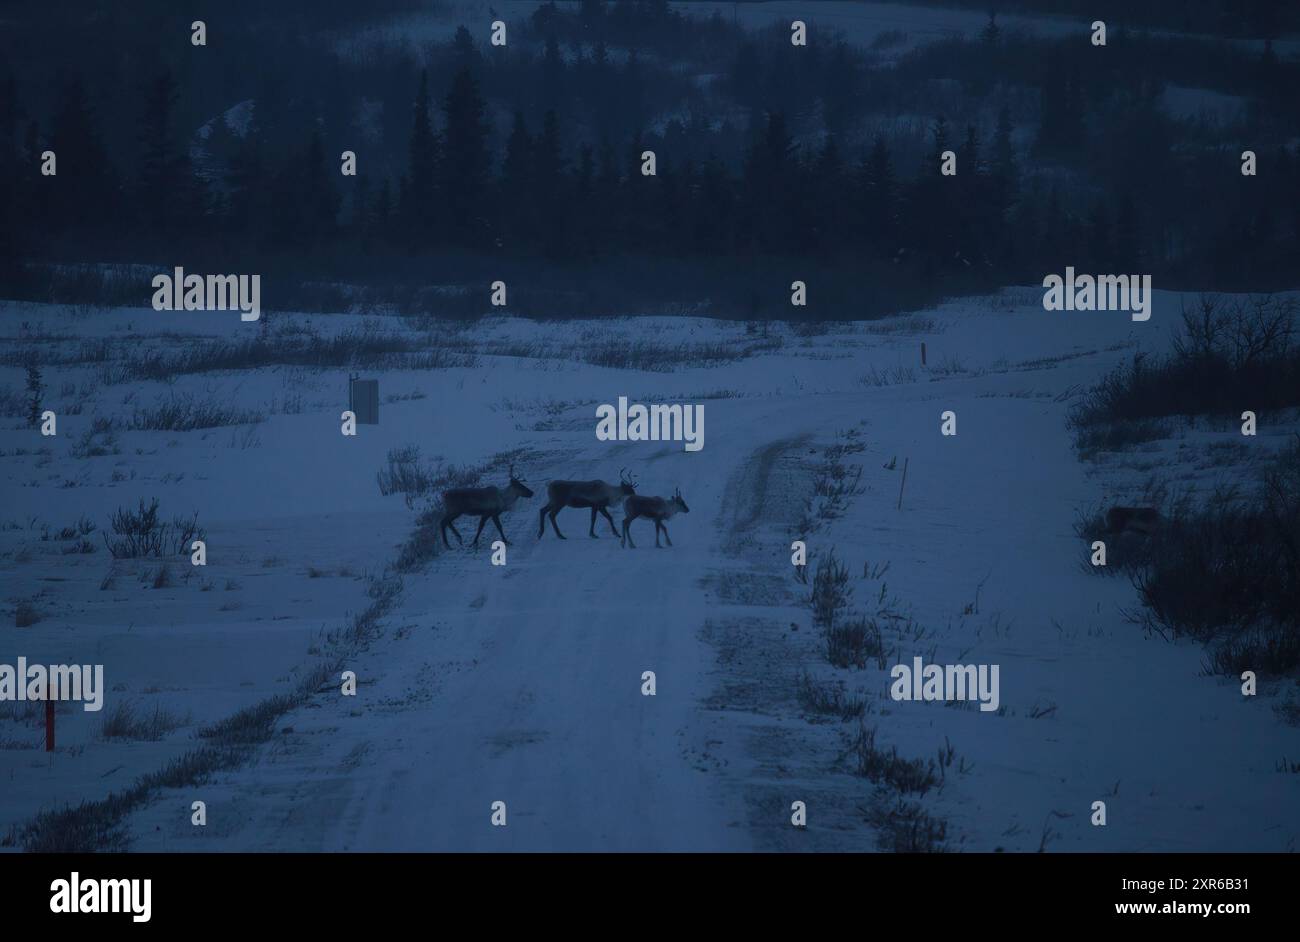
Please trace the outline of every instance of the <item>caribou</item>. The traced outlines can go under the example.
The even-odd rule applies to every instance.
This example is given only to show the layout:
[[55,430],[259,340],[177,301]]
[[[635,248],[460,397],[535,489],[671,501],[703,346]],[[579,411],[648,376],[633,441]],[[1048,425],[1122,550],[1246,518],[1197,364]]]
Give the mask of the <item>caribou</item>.
[[479,526],[472,545],[476,547],[487,519],[492,519],[504,543],[510,543],[503,530],[500,519],[500,514],[513,508],[519,498],[530,498],[535,495],[515,473],[514,466],[509,467],[509,483],[506,487],[457,488],[447,490],[443,496],[444,513],[440,526],[444,544],[450,549],[447,533],[449,527],[463,546],[463,539],[453,523],[456,519],[465,514],[479,517]]
[[639,517],[645,517],[655,522],[656,548],[662,548],[659,541],[659,534],[661,529],[669,547],[673,546],[664,522],[680,512],[689,514],[689,509],[681,495],[679,489],[675,489],[673,496],[668,499],[658,497],[630,496],[623,503],[625,515],[622,524],[622,545],[636,547],[631,538],[629,527],[632,521]]
[[615,537],[620,535],[607,508],[615,501],[635,495],[636,480],[624,469],[620,469],[620,482],[617,486],[599,480],[585,481],[552,481],[548,486],[548,503],[540,510],[538,540],[544,535],[547,515],[557,538],[567,539],[558,529],[556,518],[559,511],[566,507],[591,509],[590,536],[598,539],[594,529],[598,513],[606,518]]

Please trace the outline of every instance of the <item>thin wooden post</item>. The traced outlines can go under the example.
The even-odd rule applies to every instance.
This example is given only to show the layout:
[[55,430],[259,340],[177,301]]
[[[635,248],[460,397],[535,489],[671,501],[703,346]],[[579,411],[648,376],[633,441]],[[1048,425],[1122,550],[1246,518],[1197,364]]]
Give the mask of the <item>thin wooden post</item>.
[[903,496],[903,491],[905,486],[909,459],[905,458],[904,470],[900,487],[900,492],[898,500],[898,505],[897,509],[901,510],[901,504]]
[[923,367],[926,365],[926,346],[925,342],[921,342],[921,363]]
[[47,699],[45,703],[46,750],[48,752],[53,752],[55,748],[55,703],[53,699]]

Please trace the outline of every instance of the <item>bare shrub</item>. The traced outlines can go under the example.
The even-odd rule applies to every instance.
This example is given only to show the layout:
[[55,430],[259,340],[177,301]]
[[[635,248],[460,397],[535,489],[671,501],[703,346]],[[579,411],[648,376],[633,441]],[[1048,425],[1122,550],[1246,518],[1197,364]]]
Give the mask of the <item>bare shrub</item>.
[[197,525],[197,512],[190,518],[176,516],[170,524],[159,519],[158,498],[154,498],[147,506],[142,498],[136,511],[120,507],[111,519],[112,536],[104,534],[105,544],[115,559],[152,557],[157,558],[170,555],[179,555],[189,552],[191,541],[204,538],[205,532]]
[[1168,417],[1187,415],[1238,416],[1245,401],[1257,412],[1300,406],[1300,346],[1297,342],[1297,306],[1294,299],[1273,294],[1235,300],[1203,294],[1194,305],[1182,307],[1183,325],[1168,357],[1137,356],[1105,377],[1081,397],[1072,408],[1069,421],[1076,434],[1076,446],[1086,455],[1166,436]]
[[885,649],[880,629],[875,620],[860,616],[828,625],[824,632],[827,651],[827,659],[833,666],[844,668],[855,667],[861,669],[866,667],[869,662],[875,662],[880,668],[884,667]]
[[242,410],[219,402],[196,400],[193,396],[174,397],[152,408],[135,408],[131,425],[136,430],[188,431],[197,429],[258,423],[264,420],[264,414],[251,410]]
[[434,488],[436,481],[436,472],[421,464],[419,447],[413,444],[409,444],[400,448],[390,449],[387,458],[388,466],[377,471],[377,479],[381,494],[385,496],[395,493],[403,494],[408,507],[413,507],[416,500],[427,494]]
[[1166,511],[1164,523],[1153,537],[1150,556],[1133,578],[1147,611],[1146,625],[1175,637],[1186,636],[1212,645],[1208,665],[1212,672],[1235,674],[1245,668],[1282,673],[1300,664],[1300,437],[1264,474],[1254,496],[1241,500],[1234,490],[1220,488],[1200,507],[1186,500]]
[[106,710],[100,735],[105,739],[117,739],[157,741],[183,725],[185,721],[166,710],[160,705],[155,705],[153,710],[140,710],[132,701],[120,700]]
[[864,697],[848,695],[841,685],[819,685],[806,670],[797,679],[796,692],[800,703],[806,711],[816,714],[834,716],[845,721],[863,716],[866,706]]
[[839,613],[848,606],[852,592],[848,569],[836,557],[834,547],[825,556],[819,559],[814,575],[812,592],[809,599],[813,612],[813,624],[825,631],[833,626]]
[[887,785],[900,793],[916,793],[922,795],[939,784],[940,776],[933,759],[905,759],[899,756],[895,746],[886,751],[876,745],[877,728],[863,724],[852,744],[850,751],[856,761],[855,773],[877,784]]
[[880,851],[898,853],[942,853],[948,850],[946,843],[946,822],[936,818],[925,811],[918,802],[910,802],[899,797],[896,803],[873,806],[867,814],[867,821],[878,830],[877,842]]

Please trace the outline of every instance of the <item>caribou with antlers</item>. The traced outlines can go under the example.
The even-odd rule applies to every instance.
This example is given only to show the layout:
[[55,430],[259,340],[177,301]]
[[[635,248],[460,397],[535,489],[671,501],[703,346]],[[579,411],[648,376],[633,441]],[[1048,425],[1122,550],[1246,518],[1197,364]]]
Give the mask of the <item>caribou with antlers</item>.
[[446,491],[443,496],[444,514],[441,521],[441,531],[444,544],[450,549],[447,533],[449,527],[463,545],[463,539],[453,523],[459,516],[468,514],[479,517],[479,525],[472,546],[476,546],[487,519],[493,520],[505,544],[509,544],[501,525],[500,514],[513,508],[519,498],[530,498],[535,495],[515,473],[514,466],[510,465],[507,487],[457,488]]
[[636,547],[630,536],[630,523],[638,517],[645,517],[654,521],[656,528],[656,548],[662,548],[659,542],[659,534],[661,529],[669,547],[673,546],[664,522],[680,512],[689,514],[689,509],[681,495],[679,489],[675,489],[673,496],[668,499],[658,497],[630,496],[623,503],[625,515],[622,525],[622,545]]
[[538,539],[544,535],[547,516],[557,537],[567,539],[558,529],[556,518],[559,511],[566,507],[591,509],[590,537],[598,538],[594,530],[598,512],[607,519],[614,537],[620,536],[608,509],[612,502],[635,495],[636,480],[624,469],[620,469],[620,482],[617,486],[599,480],[585,481],[553,481],[548,486],[548,503],[540,510]]

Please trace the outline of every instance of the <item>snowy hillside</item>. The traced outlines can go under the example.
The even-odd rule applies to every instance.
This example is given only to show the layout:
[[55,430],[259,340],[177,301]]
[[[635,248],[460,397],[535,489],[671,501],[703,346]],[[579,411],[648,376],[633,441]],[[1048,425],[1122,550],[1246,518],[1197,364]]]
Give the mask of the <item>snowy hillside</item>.
[[[60,705],[55,752],[44,753],[42,712],[7,702],[0,714],[0,841],[13,850],[36,813],[100,800],[194,750],[230,748],[192,781],[177,773],[107,826],[103,845],[146,850],[874,850],[915,840],[944,849],[1030,851],[1295,850],[1300,828],[1299,728],[1284,721],[1295,684],[1272,681],[1243,698],[1238,681],[1206,674],[1201,646],[1147,635],[1128,617],[1139,604],[1128,580],[1091,575],[1076,519],[1098,504],[1137,503],[1151,476],[1204,486],[1245,478],[1300,426],[1294,418],[1243,439],[1235,425],[1185,424],[1167,439],[1081,461],[1065,422],[1073,398],[1135,352],[1166,350],[1181,298],[1158,292],[1147,324],[1116,313],[1045,313],[1038,289],[1018,288],[897,318],[796,331],[787,326],[668,317],[546,323],[497,318],[459,326],[385,316],[268,314],[260,325],[234,315],[2,303],[5,346],[36,352],[59,433],[49,439],[13,420],[1,430],[0,594],[36,620],[5,630],[4,654],[43,663],[104,663],[107,691],[101,713]],[[504,515],[508,562],[494,567],[490,538],[435,551],[417,521],[439,494],[382,494],[376,475],[387,468],[444,481],[451,469],[500,487],[511,463],[535,494]],[[560,512],[565,541],[536,532],[548,480],[616,479],[629,468],[642,495],[682,494],[690,509],[667,522],[673,545],[656,550],[650,522],[632,524],[637,548],[622,548],[602,518],[591,540],[587,509]],[[832,556],[847,568],[851,607],[883,627],[883,655],[862,667],[833,667],[809,603],[812,574]],[[206,568],[187,558],[112,559],[104,540],[113,513],[157,498],[164,518],[195,514],[207,537]],[[892,700],[889,668],[918,656],[935,663],[1000,665],[1000,707]],[[619,400],[704,405],[705,446],[596,439],[596,406]],[[380,423],[339,434],[350,372],[380,383]],[[0,373],[9,416],[22,414],[24,371],[11,361]],[[793,540],[808,542],[807,586],[790,563]],[[877,760],[912,769],[916,780],[869,774]],[[248,363],[231,369],[221,345],[239,344]],[[357,673],[357,696],[340,695],[341,671]],[[508,805],[509,827],[490,826],[495,801]],[[207,802],[208,826],[191,826],[193,801]],[[806,803],[807,828],[791,827],[791,804]],[[1107,802],[1107,827],[1089,825],[1096,800]],[[956,436],[941,435],[943,412],[955,412]],[[643,672],[654,671],[656,695],[643,696]]]

